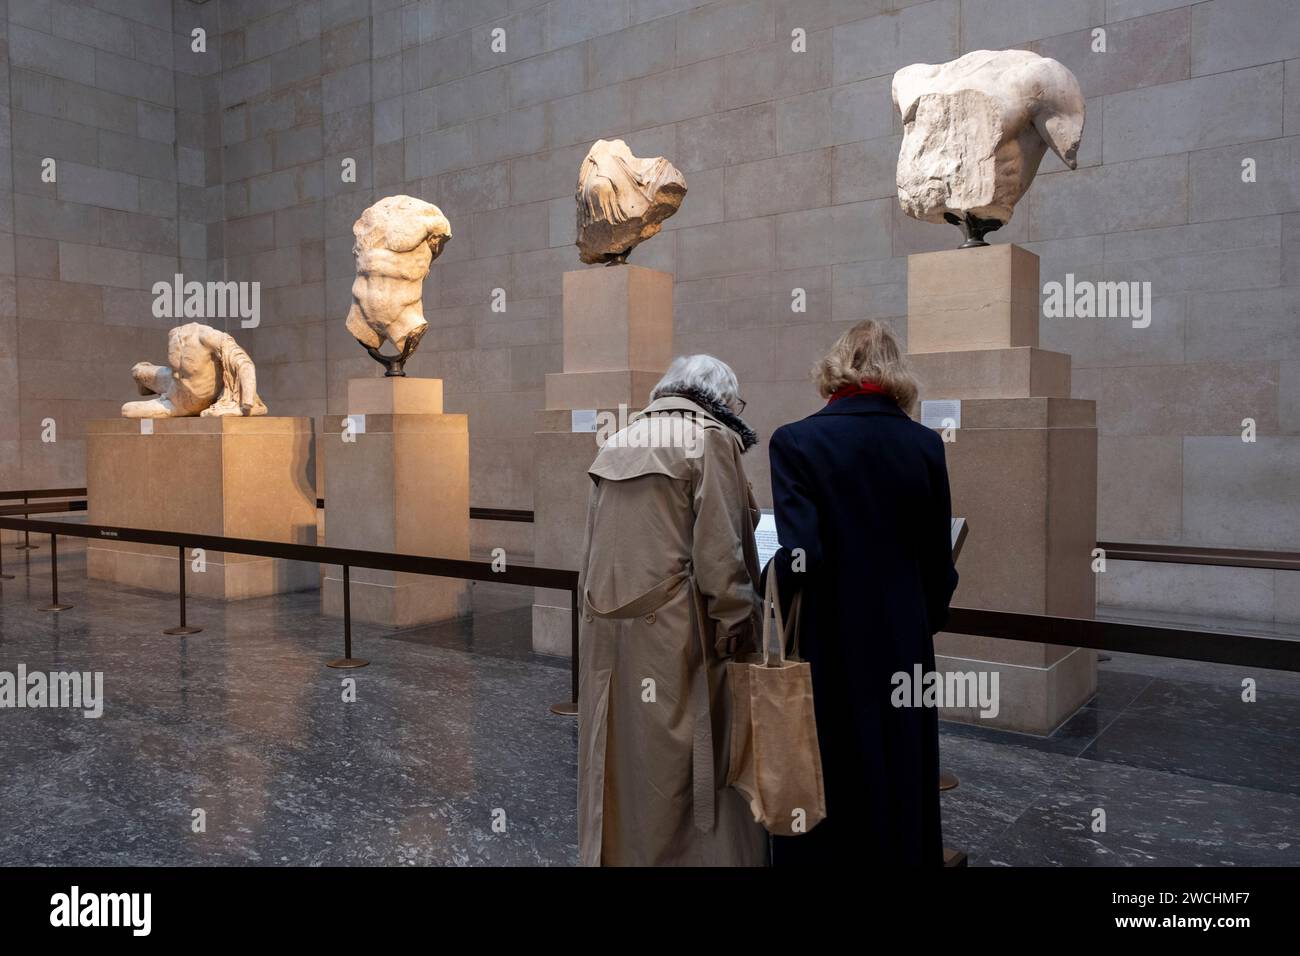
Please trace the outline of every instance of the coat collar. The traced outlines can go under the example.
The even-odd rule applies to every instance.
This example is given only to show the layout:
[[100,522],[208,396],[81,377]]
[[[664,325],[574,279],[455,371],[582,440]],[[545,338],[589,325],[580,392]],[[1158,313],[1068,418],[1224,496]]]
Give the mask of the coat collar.
[[700,402],[681,394],[669,394],[654,400],[641,411],[630,417],[629,421],[634,421],[641,417],[662,412],[679,412],[690,413],[703,418],[722,429],[733,437],[743,452],[756,443],[758,439],[756,433],[738,416],[726,409],[713,408],[711,403]]
[[813,414],[818,415],[853,415],[886,414],[909,417],[891,397],[873,394],[860,394],[847,396],[828,404]]

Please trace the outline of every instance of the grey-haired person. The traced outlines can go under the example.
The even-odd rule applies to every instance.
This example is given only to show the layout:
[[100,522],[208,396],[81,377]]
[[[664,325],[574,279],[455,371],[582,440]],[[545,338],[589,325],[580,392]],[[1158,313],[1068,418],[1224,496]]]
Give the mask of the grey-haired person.
[[592,466],[585,553],[581,571],[578,810],[581,863],[588,865],[765,865],[768,841],[738,791],[727,787],[730,705],[725,663],[754,644],[757,624],[755,523],[758,514],[741,457],[758,439],[739,414],[744,409],[735,374],[724,362],[705,354],[677,358],[653,390],[651,403],[620,431],[605,440]]

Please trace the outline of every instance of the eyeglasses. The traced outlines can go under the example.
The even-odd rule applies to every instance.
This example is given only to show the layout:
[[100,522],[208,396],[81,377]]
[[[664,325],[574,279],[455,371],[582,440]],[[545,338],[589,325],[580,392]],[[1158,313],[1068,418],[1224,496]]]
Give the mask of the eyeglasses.
[[737,410],[737,414],[743,413],[747,406],[747,402],[742,398],[738,397],[736,398]]

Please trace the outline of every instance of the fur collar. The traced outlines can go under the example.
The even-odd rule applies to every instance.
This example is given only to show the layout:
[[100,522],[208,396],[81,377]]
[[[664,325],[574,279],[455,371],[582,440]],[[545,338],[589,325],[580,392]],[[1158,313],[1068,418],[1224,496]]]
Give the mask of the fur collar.
[[698,405],[711,416],[737,434],[742,442],[743,450],[747,451],[758,442],[758,435],[746,422],[726,406],[698,388],[693,387],[661,389],[653,398],[678,397],[686,399]]

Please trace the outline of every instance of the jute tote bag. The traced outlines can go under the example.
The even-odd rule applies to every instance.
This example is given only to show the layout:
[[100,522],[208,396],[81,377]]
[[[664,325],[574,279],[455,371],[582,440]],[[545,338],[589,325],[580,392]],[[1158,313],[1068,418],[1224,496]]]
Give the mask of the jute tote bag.
[[[790,632],[783,623],[774,568],[769,570],[764,605],[761,654],[727,664],[733,704],[728,782],[745,796],[756,821],[775,835],[792,836],[809,831],[826,816],[824,789],[815,720],[810,665],[798,657],[799,595],[795,596],[791,608]],[[774,616],[779,637],[773,654],[771,627]],[[784,645],[793,634],[792,655],[787,659]]]

